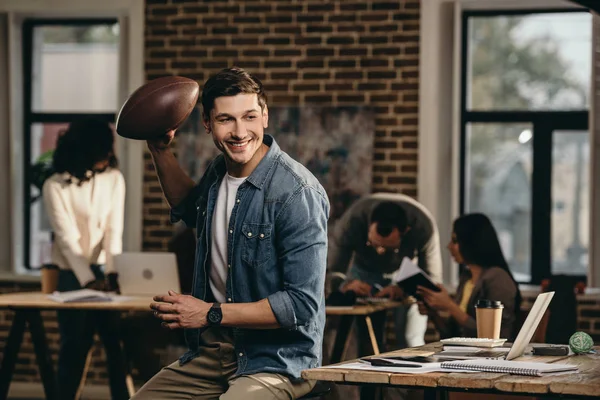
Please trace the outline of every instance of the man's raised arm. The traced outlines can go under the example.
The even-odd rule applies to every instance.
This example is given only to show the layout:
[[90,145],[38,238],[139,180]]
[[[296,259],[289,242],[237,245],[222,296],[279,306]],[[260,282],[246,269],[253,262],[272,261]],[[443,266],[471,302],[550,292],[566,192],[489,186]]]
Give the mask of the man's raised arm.
[[175,131],[170,131],[162,138],[154,140],[148,140],[147,142],[162,189],[167,201],[172,208],[180,204],[188,195],[195,185],[195,183],[186,173],[182,168],[170,148],[170,145],[175,135]]

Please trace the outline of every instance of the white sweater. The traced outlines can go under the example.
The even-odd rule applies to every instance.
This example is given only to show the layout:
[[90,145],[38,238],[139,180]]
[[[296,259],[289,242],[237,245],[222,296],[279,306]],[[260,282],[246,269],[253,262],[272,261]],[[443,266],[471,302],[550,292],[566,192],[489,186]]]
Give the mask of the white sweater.
[[125,191],[125,182],[120,170],[110,168],[104,172],[97,174],[90,180],[79,186],[75,177],[73,183],[67,185],[68,173],[56,173],[46,180],[43,187],[43,198],[50,223],[54,232],[54,241],[52,247],[52,263],[63,269],[72,270],[82,286],[95,278],[90,268],[90,264],[105,264],[106,273],[114,271],[113,255],[122,253],[122,249]]

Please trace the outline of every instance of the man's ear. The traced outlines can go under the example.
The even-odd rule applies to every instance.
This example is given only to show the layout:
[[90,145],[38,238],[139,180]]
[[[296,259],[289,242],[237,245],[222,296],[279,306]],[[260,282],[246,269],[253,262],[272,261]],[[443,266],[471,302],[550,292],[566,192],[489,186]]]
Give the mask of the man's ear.
[[202,122],[207,134],[209,134],[211,133],[210,120],[208,117],[207,119],[205,114],[202,114]]
[[263,127],[265,130],[268,126],[268,108],[266,104],[265,105],[262,111]]

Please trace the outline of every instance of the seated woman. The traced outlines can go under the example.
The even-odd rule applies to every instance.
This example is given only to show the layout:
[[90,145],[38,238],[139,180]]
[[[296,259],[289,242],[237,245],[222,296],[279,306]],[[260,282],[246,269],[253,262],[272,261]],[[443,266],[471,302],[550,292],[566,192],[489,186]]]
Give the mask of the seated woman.
[[[442,338],[458,336],[465,337],[477,337],[476,316],[475,304],[481,299],[501,301],[504,306],[502,315],[501,338],[513,339],[516,328],[516,322],[522,298],[516,282],[510,271],[501,249],[496,232],[490,220],[483,214],[475,213],[462,216],[454,221],[451,243],[446,246],[457,263],[466,265],[466,269],[461,278],[454,301],[445,288],[439,284],[441,292],[436,292],[420,286],[417,292],[423,299],[419,303],[419,310],[422,315],[428,314],[435,324]],[[447,319],[439,315],[441,311],[450,315]]]

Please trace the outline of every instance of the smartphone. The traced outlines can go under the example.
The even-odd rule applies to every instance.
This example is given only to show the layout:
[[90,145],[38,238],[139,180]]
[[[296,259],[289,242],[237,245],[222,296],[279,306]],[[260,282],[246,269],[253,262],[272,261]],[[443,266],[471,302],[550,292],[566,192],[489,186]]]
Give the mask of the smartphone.
[[361,358],[360,361],[367,362],[374,366],[383,366],[407,368],[419,368],[423,365],[417,364],[401,363],[397,361],[390,361],[389,359],[379,358]]

